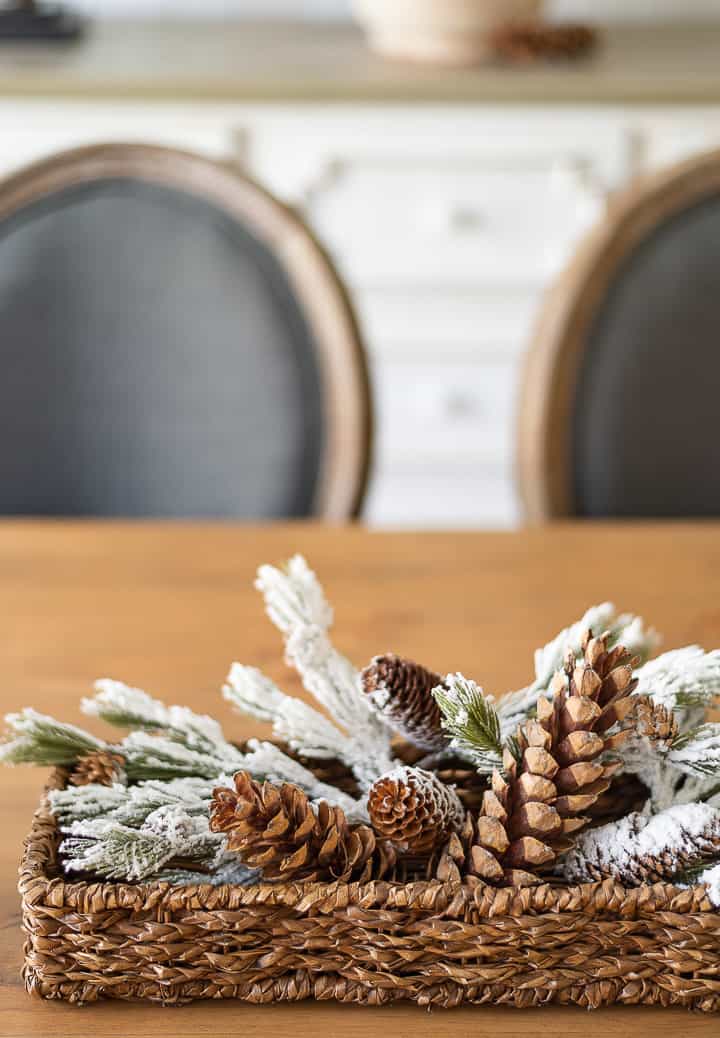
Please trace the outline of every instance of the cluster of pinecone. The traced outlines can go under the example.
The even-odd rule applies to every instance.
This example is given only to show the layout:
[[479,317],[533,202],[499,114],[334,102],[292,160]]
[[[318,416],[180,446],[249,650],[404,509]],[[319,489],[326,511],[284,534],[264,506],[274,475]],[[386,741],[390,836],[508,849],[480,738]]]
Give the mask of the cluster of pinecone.
[[432,690],[442,684],[441,676],[396,656],[378,657],[363,673],[364,688],[407,743],[404,753],[408,761],[376,781],[367,794],[370,824],[350,824],[341,809],[323,802],[315,807],[296,786],[256,782],[244,771],[235,776],[233,788],[216,789],[211,809],[211,829],[227,834],[227,846],[248,865],[262,869],[264,881],[319,880],[364,881],[383,878],[436,878],[445,882],[525,886],[540,883],[551,873],[559,857],[573,845],[574,836],[589,824],[626,814],[633,807],[627,778],[620,777],[616,793],[612,785],[619,765],[608,761],[607,754],[635,732],[654,741],[671,741],[677,731],[672,715],[642,696],[635,696],[634,660],[623,646],[608,647],[608,636],[594,637],[588,631],[579,662],[571,652],[550,686],[551,698],[539,699],[536,718],[523,725],[489,781],[460,762],[447,762],[447,738]]

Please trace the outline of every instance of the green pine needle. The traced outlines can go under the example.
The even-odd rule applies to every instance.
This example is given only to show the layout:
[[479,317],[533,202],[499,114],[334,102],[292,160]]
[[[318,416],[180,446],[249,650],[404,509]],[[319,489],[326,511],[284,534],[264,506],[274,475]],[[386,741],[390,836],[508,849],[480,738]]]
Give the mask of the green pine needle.
[[486,696],[478,685],[459,674],[447,676],[444,684],[433,690],[433,695],[443,715],[443,727],[452,737],[452,745],[472,760],[480,773],[489,773],[502,766],[503,746],[499,719],[492,699]]

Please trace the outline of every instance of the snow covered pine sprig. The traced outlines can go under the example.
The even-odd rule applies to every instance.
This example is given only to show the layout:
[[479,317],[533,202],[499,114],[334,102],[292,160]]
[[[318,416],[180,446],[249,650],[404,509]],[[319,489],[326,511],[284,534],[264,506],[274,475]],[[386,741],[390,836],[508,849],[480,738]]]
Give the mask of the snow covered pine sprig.
[[720,654],[692,646],[653,658],[659,638],[636,617],[618,612],[608,603],[593,608],[536,652],[534,678],[522,689],[496,698],[461,673],[440,673],[395,654],[379,655],[361,670],[335,649],[330,638],[333,614],[316,576],[299,555],[282,568],[262,566],[257,581],[269,616],[284,638],[286,660],[298,671],[309,697],[302,700],[287,694],[255,667],[233,663],[221,694],[239,712],[271,725],[272,740],[231,741],[215,719],[163,702],[118,681],[102,680],[81,706],[86,714],[121,731],[104,738],[29,709],[7,716],[9,730],[0,757],[7,764],[30,763],[63,768],[68,782],[48,796],[61,835],[60,862],[65,872],[131,882],[164,881],[178,884],[437,879],[450,883],[528,884],[546,881],[592,882],[607,878],[630,885],[656,881],[706,884],[708,896],[720,905],[720,726],[708,716],[720,693]]

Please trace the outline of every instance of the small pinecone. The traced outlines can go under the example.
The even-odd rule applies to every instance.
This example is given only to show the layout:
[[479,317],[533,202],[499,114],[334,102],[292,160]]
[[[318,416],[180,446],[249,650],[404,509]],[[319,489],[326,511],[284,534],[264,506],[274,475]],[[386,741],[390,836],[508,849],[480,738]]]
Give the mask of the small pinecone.
[[368,808],[372,825],[379,835],[412,853],[420,854],[428,852],[446,840],[449,834],[462,824],[465,811],[453,788],[444,784],[431,772],[403,766],[377,780],[368,793]]
[[491,33],[489,40],[491,49],[498,57],[515,62],[527,62],[543,60],[572,59],[586,55],[596,46],[598,39],[598,32],[590,26],[570,23],[549,25],[541,22],[524,24],[514,23],[503,25]]
[[574,844],[571,838],[591,821],[586,813],[608,789],[619,764],[601,764],[602,753],[620,744],[627,733],[606,734],[625,719],[632,709],[631,693],[637,685],[633,678],[634,659],[620,646],[608,651],[607,635],[594,639],[589,631],[583,642],[584,657],[579,663],[571,653],[567,656],[564,670],[556,673],[551,687],[552,701],[542,699],[538,701],[537,720],[530,721],[519,730],[516,742],[517,757],[506,750],[503,774],[495,771],[478,817],[464,827],[462,838],[451,840],[440,860],[439,873],[452,875],[451,862],[464,876],[474,876],[490,884],[523,886],[537,884],[560,855]]
[[678,735],[679,729],[678,724],[673,712],[662,705],[654,702],[650,696],[635,696],[634,701],[634,709],[635,729],[637,734],[648,739],[653,746],[661,746],[670,747]]
[[210,823],[211,831],[227,833],[227,849],[238,854],[245,865],[262,869],[263,881],[366,881],[382,878],[393,870],[397,857],[393,847],[378,838],[367,825],[349,825],[342,809],[322,801],[315,808],[299,788],[291,784],[258,783],[245,771],[234,776],[234,789],[222,787],[214,790]]
[[79,786],[94,784],[109,786],[124,780],[125,776],[124,766],[125,762],[124,756],[108,751],[97,751],[78,758],[75,767],[68,780],[72,785]]
[[444,681],[441,676],[416,663],[393,654],[375,657],[362,674],[363,687],[377,709],[397,732],[416,746],[429,752],[441,751],[447,744],[447,737],[442,728],[442,714],[430,692]]

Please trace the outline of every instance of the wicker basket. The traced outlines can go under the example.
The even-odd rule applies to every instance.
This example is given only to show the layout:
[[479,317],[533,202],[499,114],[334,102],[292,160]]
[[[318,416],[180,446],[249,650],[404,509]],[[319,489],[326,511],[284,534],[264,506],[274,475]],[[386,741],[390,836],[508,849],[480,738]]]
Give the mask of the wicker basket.
[[[437,883],[297,884],[258,887],[138,885],[63,881],[57,866],[58,831],[45,800],[35,816],[20,868],[23,925],[26,936],[24,978],[29,993],[83,1004],[104,998],[139,999],[173,1005],[208,998],[231,998],[257,1003],[314,998],[379,1005],[405,999],[422,1005],[455,1006],[464,1002],[522,1007],[574,1003],[591,1009],[612,1004],[680,1005],[709,1012],[720,1010],[720,915],[709,902],[704,888],[684,890],[663,884],[626,890],[611,882],[567,888],[546,885],[522,890],[450,888]],[[49,788],[61,786],[65,774],[57,771]]]

